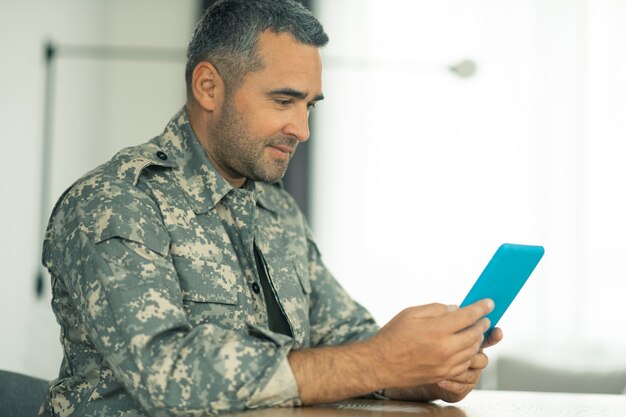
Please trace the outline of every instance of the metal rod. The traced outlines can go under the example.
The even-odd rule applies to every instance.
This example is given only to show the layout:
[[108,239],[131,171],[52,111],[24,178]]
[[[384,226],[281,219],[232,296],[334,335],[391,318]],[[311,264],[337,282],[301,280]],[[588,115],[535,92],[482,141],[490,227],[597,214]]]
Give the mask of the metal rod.
[[[51,178],[52,140],[54,97],[54,72],[55,68],[54,61],[56,50],[54,45],[50,40],[44,45],[45,61],[44,102],[43,116],[42,153],[41,190],[40,194],[41,198],[40,205],[40,243],[45,238],[45,234],[48,218],[48,206],[50,199]],[[45,270],[39,261],[38,266],[35,287],[36,296],[40,299],[43,295]]]
[[162,62],[167,61],[180,62],[185,60],[185,50],[180,48],[162,48],[140,47],[121,47],[99,46],[65,45],[56,48],[56,54],[59,58],[82,59],[128,60],[135,61],[157,61]]

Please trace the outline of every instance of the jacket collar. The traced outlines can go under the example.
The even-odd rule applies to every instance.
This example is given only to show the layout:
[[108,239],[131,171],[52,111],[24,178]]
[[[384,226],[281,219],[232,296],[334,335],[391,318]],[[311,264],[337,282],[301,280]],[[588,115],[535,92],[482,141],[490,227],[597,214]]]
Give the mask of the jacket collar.
[[[167,155],[173,159],[176,166],[174,171],[179,183],[195,213],[198,214],[205,213],[213,209],[234,187],[220,175],[206,154],[192,128],[184,107],[172,117],[158,141]],[[271,211],[280,212],[280,207],[277,200],[268,195],[268,188],[273,185],[248,180],[244,187],[253,194],[258,204]]]
[[233,187],[219,174],[209,159],[193,131],[184,107],[171,118],[164,131],[158,139],[165,153],[174,160],[177,167],[174,171],[180,185],[193,209],[196,214],[205,213],[212,209]]

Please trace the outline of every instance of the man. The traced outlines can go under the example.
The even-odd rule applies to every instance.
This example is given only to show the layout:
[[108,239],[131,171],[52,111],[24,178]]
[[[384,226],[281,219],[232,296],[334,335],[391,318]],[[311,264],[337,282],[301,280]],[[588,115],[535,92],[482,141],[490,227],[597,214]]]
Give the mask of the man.
[[369,394],[416,400],[460,401],[475,385],[488,360],[481,348],[497,343],[503,335],[497,328],[487,342],[483,338],[492,304],[488,299],[463,309],[436,304],[405,309],[380,330],[368,312],[349,297],[324,266],[303,215],[279,183],[298,144],[308,139],[308,114],[322,98],[320,48],[329,40],[320,24],[308,11],[292,0],[222,0],[209,9],[199,23],[189,44],[186,76],[188,96],[186,105],[174,116],[161,135],[143,145],[122,150],[108,162],[85,175],[62,196],[53,212],[45,238],[43,259],[52,276],[53,308],[61,327],[64,356],[59,378],[50,385],[44,409],[54,416],[153,416],[204,415],[259,407],[310,404]]

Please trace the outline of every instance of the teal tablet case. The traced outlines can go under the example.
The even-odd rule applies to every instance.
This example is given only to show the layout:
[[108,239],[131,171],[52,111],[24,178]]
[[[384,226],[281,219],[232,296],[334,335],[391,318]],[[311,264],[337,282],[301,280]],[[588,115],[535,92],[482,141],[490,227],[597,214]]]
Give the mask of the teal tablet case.
[[505,243],[500,246],[461,304],[461,308],[484,298],[491,298],[495,304],[494,310],[486,316],[491,322],[490,328],[485,333],[485,338],[496,325],[537,265],[544,253],[544,247],[538,246],[511,244]]

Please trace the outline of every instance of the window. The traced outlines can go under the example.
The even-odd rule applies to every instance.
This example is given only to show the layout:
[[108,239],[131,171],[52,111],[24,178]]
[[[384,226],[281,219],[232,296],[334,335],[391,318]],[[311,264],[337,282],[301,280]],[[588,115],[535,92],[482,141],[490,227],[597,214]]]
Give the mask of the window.
[[[486,0],[467,2],[460,0],[403,1],[399,0],[342,1],[320,0],[316,9],[332,41],[323,52],[325,103],[316,110],[312,223],[325,261],[343,285],[383,323],[405,306],[434,302],[459,303],[501,242],[545,245],[546,256],[501,322],[506,334],[505,349],[545,351],[583,353],[608,353],[604,357],[621,359],[626,342],[622,329],[626,308],[622,300],[626,291],[626,190],[626,52],[620,40],[626,38],[626,4],[617,0],[600,2],[574,1],[521,2]],[[476,74],[462,79],[448,68],[464,60],[471,60],[477,64]]]

